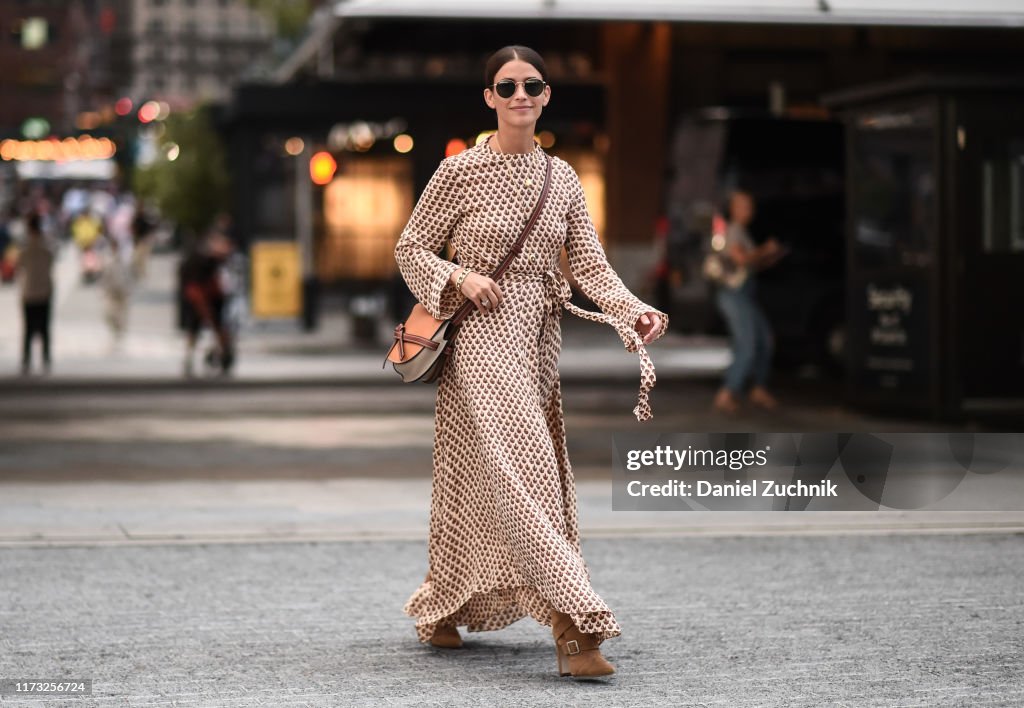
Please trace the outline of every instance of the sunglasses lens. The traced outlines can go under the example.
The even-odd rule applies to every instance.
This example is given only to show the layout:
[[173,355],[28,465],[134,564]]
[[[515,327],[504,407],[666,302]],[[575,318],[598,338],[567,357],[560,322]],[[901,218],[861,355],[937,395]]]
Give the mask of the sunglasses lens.
[[524,84],[524,88],[527,94],[532,97],[537,97],[543,92],[544,86],[544,82],[536,79],[529,79]]
[[508,79],[500,82],[495,85],[495,89],[498,95],[503,98],[509,98],[514,95],[516,88],[516,83]]

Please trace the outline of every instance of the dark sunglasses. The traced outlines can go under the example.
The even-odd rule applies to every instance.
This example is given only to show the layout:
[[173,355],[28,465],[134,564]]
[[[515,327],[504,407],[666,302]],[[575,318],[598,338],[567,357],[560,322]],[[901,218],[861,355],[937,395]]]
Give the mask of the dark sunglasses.
[[517,82],[510,79],[506,79],[493,84],[492,87],[499,97],[506,99],[510,98],[515,94],[518,84],[522,83],[525,91],[528,96],[535,97],[540,96],[546,85],[545,81],[535,78],[530,78],[523,82]]

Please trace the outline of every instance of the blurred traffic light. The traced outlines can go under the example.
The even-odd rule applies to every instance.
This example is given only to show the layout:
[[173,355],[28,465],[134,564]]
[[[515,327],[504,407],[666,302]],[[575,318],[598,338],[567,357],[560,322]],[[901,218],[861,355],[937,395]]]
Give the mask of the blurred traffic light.
[[318,185],[324,185],[328,184],[333,180],[337,167],[336,161],[330,153],[325,151],[320,151],[313,155],[309,163],[310,175],[313,182]]

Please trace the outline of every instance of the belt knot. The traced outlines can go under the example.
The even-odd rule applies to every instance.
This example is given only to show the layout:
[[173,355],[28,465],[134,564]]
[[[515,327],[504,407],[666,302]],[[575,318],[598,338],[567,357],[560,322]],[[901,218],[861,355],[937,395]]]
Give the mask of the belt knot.
[[570,285],[561,270],[549,270],[543,272],[542,276],[544,280],[545,292],[549,306],[549,311],[553,313],[558,310],[561,306],[568,304],[572,294]]

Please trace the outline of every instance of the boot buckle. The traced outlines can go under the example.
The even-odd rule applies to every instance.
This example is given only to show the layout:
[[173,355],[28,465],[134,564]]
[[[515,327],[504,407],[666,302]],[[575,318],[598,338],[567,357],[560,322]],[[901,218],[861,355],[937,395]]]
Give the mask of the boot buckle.
[[566,652],[571,655],[579,654],[581,650],[580,651],[579,645],[577,640],[568,640],[565,645]]

